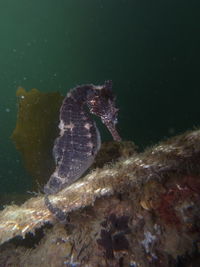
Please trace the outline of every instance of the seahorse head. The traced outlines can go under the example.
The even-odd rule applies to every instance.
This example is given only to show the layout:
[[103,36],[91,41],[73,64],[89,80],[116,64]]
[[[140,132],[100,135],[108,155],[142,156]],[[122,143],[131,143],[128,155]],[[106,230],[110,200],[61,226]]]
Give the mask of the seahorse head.
[[105,81],[104,85],[100,86],[95,86],[94,84],[92,88],[93,89],[88,92],[87,101],[87,105],[91,113],[95,114],[95,115],[100,117],[102,121],[106,126],[112,135],[114,140],[118,141],[122,140],[121,139],[116,130],[115,126],[117,122],[118,110],[115,105],[115,99],[116,99],[112,91],[112,81]]

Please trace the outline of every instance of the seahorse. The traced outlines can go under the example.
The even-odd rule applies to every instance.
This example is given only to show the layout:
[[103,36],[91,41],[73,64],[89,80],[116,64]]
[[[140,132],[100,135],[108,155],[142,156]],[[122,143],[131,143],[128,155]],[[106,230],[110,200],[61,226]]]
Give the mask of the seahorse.
[[59,124],[60,134],[55,140],[53,150],[53,155],[55,160],[56,166],[55,170],[44,188],[45,198],[45,203],[48,209],[61,221],[65,222],[67,216],[58,207],[54,207],[50,201],[48,195],[54,194],[66,187],[70,185],[82,176],[83,173],[91,166],[100,147],[101,143],[100,135],[95,123],[89,113],[93,114],[101,118],[101,120],[109,130],[114,140],[120,141],[121,139],[115,127],[117,122],[118,110],[115,106],[115,97],[112,91],[112,81],[108,80],[102,85],[85,84],[71,89],[64,99],[60,109],[60,120]]

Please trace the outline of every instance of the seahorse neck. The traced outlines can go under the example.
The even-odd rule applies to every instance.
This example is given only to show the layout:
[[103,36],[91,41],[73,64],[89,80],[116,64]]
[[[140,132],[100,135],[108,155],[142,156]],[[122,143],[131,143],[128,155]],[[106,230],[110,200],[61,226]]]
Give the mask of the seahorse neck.
[[75,102],[81,106],[85,105],[87,101],[88,93],[93,90],[93,85],[87,84],[89,85],[78,86],[74,88],[67,94],[67,98],[69,97],[73,98],[74,102]]

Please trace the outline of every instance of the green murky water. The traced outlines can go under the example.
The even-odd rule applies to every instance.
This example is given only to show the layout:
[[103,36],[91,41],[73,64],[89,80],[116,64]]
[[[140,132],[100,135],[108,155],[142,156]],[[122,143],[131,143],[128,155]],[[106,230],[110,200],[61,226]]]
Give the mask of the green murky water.
[[[199,9],[200,5],[198,1],[122,0],[46,0],[42,1],[10,0],[0,0],[0,86],[1,94],[0,117],[1,124],[0,131],[0,194],[24,192],[31,189],[30,177],[24,167],[20,154],[15,148],[10,138],[16,122],[17,109],[15,93],[19,85],[27,89],[36,88],[44,92],[60,91],[64,96],[68,89],[82,83],[102,83],[107,79],[112,79],[117,96],[120,109],[119,127],[121,135],[125,140],[133,140],[142,148],[152,144],[163,138],[176,134],[199,125],[200,121],[199,99],[200,95],[199,65],[200,59],[200,41],[199,34],[200,28]],[[103,140],[111,139],[106,130],[102,128]]]

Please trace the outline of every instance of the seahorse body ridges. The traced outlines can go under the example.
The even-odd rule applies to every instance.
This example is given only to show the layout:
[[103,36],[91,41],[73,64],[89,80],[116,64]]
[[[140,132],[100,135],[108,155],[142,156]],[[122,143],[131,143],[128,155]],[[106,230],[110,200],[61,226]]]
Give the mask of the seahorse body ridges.
[[115,106],[115,98],[112,91],[112,81],[106,81],[102,86],[96,86],[92,84],[88,84],[75,87],[69,92],[63,101],[60,111],[60,121],[59,126],[60,130],[60,134],[55,141],[53,151],[53,153],[56,165],[56,169],[45,186],[44,191],[46,195],[45,202],[50,211],[57,217],[62,220],[63,216],[59,208],[53,207],[48,198],[48,195],[56,193],[80,178],[80,177],[89,167],[92,164],[101,144],[100,135],[95,123],[89,113],[99,116],[110,132],[115,140],[120,141],[121,139],[116,130],[115,125],[117,122],[117,114],[118,110]]

